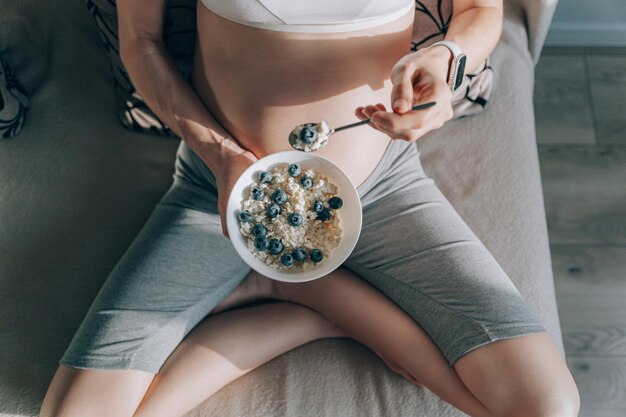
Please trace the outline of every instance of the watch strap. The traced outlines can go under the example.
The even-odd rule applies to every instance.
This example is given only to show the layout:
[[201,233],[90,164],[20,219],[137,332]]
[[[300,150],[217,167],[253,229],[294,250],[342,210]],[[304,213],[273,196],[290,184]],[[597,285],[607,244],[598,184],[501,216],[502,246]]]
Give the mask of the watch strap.
[[451,41],[441,40],[443,41],[438,41],[429,46],[429,48],[432,47],[440,45],[447,47],[451,52],[453,55],[453,59],[456,60],[463,53],[460,47],[455,43]]
[[443,40],[434,43],[427,48],[431,48],[440,45],[449,49],[452,54],[452,58],[448,66],[447,81],[452,91],[454,91],[460,86],[464,73],[466,57],[459,46],[455,42]]

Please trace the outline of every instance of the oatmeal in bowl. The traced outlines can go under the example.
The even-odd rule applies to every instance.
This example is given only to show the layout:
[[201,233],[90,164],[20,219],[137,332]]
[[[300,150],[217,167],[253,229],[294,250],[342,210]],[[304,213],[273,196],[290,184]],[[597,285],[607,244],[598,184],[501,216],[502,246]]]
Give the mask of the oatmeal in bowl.
[[324,254],[328,255],[340,243],[342,236],[341,222],[337,212],[343,205],[343,201],[337,193],[339,188],[322,174],[311,168],[303,170],[299,163],[283,164],[276,164],[271,170],[257,171],[255,180],[244,192],[248,197],[243,199],[241,210],[237,214],[240,225],[240,232],[245,236],[248,249],[259,259],[274,268],[283,270],[308,269],[325,260]]
[[357,191],[345,174],[335,165],[325,158],[295,151],[288,151],[269,155],[249,167],[236,182],[229,198],[227,210],[227,226],[231,241],[236,251],[249,266],[264,275],[277,280],[292,282],[302,282],[322,277],[341,265],[353,250],[360,233],[362,212]]

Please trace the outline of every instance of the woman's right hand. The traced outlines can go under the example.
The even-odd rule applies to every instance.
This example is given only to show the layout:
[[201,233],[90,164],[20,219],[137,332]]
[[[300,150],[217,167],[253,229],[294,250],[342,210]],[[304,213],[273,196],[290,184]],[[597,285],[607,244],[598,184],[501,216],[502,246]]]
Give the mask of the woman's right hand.
[[221,160],[219,173],[215,172],[218,195],[218,210],[220,217],[223,233],[225,237],[229,238],[226,223],[226,214],[227,204],[230,194],[235,183],[242,173],[251,165],[259,159],[249,151],[241,149],[241,153],[234,153],[225,157]]

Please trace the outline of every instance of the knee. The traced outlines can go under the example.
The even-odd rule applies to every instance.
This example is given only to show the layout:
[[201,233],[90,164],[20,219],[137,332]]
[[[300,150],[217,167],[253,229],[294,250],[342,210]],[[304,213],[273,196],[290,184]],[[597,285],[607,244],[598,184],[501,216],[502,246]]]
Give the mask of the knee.
[[548,393],[541,397],[531,401],[526,401],[522,404],[516,404],[510,408],[514,408],[504,413],[503,416],[512,417],[578,417],[580,406],[580,400],[579,393],[574,384],[574,389],[556,389],[552,392]]

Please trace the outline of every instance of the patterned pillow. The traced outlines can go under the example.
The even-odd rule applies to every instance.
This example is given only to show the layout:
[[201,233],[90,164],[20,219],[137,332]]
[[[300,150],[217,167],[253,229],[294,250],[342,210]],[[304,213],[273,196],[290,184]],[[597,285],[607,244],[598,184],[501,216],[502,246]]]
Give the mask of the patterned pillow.
[[14,72],[5,60],[0,55],[0,137],[5,139],[13,137],[17,135],[23,126],[28,108],[29,101],[25,91],[17,79]]
[[[141,96],[135,89],[126,70],[122,64],[119,52],[118,26],[115,0],[86,0],[86,4],[89,11],[96,23],[107,52],[113,76],[114,86],[121,100],[121,105],[118,111],[118,118],[125,127],[131,130],[158,135],[174,136],[173,132],[151,111]],[[193,56],[195,44],[195,28],[196,0],[167,0],[163,29],[163,40],[176,65],[186,79],[190,81]]]
[[[119,43],[115,0],[86,0],[87,6],[97,25],[109,57],[115,87],[121,100],[121,106],[118,112],[118,118],[125,127],[131,130],[159,135],[174,136],[173,132],[153,113],[135,89],[119,57]],[[167,0],[165,14],[163,32],[163,41],[173,58],[175,64],[185,78],[190,82],[196,31],[196,0]],[[452,16],[452,0],[416,0],[416,15],[411,50],[430,45],[436,41],[443,39]],[[488,58],[474,74],[466,74],[462,85],[453,96],[454,119],[474,114],[484,109],[491,91],[493,82],[493,72]]]

